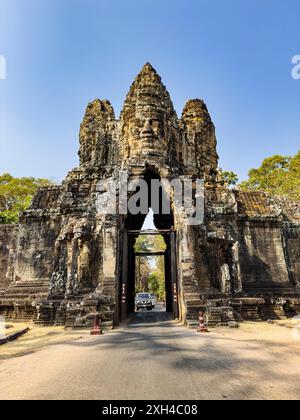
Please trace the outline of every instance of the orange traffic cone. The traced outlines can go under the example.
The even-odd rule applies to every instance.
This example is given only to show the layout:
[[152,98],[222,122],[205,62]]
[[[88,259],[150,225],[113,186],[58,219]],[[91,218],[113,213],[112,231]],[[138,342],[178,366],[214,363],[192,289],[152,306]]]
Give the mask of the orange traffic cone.
[[102,335],[103,332],[102,331],[101,321],[99,315],[96,315],[94,321],[93,330],[92,328],[91,335]]
[[200,311],[199,314],[199,325],[198,332],[201,333],[207,333],[209,332],[205,325],[204,312]]

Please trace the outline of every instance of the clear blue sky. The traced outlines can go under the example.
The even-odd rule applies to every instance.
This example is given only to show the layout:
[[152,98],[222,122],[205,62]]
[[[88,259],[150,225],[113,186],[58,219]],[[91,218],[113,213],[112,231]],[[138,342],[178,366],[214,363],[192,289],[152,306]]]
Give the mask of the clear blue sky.
[[48,177],[60,181],[70,169],[77,166],[78,135],[80,123],[87,103],[97,97],[110,99],[118,116],[130,84],[145,62],[149,60],[161,75],[171,94],[176,110],[180,114],[187,99],[198,97],[205,99],[216,126],[221,168],[235,170],[244,180],[249,168],[258,166],[264,157],[277,153],[294,154],[300,147],[300,82],[291,78],[292,56],[300,53],[300,0],[71,0],[0,0],[0,54],[5,56],[7,61],[7,81],[0,80],[0,173],[6,171],[18,176]]

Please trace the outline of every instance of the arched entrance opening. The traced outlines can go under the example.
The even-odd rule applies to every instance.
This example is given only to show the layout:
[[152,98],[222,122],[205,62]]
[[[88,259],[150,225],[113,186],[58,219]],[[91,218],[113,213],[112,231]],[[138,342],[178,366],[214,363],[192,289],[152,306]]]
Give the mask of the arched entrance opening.
[[[164,273],[165,309],[175,319],[179,318],[178,296],[177,271],[176,234],[174,228],[174,217],[171,205],[168,215],[163,208],[163,201],[166,196],[166,192],[161,187],[160,191],[159,204],[153,212],[153,223],[155,224],[148,229],[144,224],[147,215],[139,213],[135,215],[128,213],[124,224],[124,228],[121,233],[121,247],[122,252],[121,259],[122,261],[121,266],[119,296],[119,315],[120,321],[124,321],[136,309],[135,300],[136,294],[139,289],[137,281],[139,276],[138,269],[138,257],[143,258],[150,257],[148,258],[158,257],[163,258]],[[156,238],[161,237],[165,245],[162,249],[158,249],[145,250],[140,253],[136,246],[142,237]],[[159,174],[156,171],[147,169],[144,174],[143,179],[147,182],[149,195],[148,200],[149,206],[147,210],[151,212],[152,195],[151,190],[151,180],[160,180]]]
[[[138,236],[134,245],[136,267],[135,274],[135,287],[136,299],[135,306],[136,312],[147,309],[156,312],[166,312],[166,278],[165,255],[167,248],[166,243],[162,235],[147,234],[148,230],[154,231],[156,230],[153,223],[153,212],[150,210],[142,229],[143,233]],[[148,301],[148,306],[144,307],[144,299],[149,299],[152,301],[152,306],[149,306],[149,300]]]

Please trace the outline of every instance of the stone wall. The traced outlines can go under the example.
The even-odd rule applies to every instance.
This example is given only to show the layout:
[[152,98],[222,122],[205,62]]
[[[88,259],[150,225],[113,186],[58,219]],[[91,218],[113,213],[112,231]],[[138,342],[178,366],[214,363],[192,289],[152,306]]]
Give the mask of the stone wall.
[[54,270],[54,258],[55,242],[59,233],[60,225],[60,218],[47,219],[49,218],[26,217],[22,219],[18,229],[18,234],[15,253],[15,271],[14,278],[15,282],[20,282],[24,281],[28,282],[41,281],[47,281],[50,287],[50,283],[51,277]]
[[218,155],[216,149],[217,143],[214,124],[213,124],[206,105],[202,100],[190,100],[185,105],[180,122],[182,133],[183,145],[182,149],[183,159],[183,163],[187,171],[193,175],[197,174],[199,178],[207,180],[213,180],[216,178],[218,161]]
[[292,285],[300,289],[300,225],[292,225],[289,223],[284,225],[283,229],[284,241],[284,249],[286,257],[288,270],[289,270],[289,278]]
[[241,271],[243,290],[248,291],[259,291],[259,289],[272,289],[290,287],[286,258],[283,245],[283,239],[281,226],[281,222],[258,222],[250,221],[239,224],[238,237],[238,241],[240,245],[239,252],[239,256]]
[[0,292],[4,290],[13,282],[14,276],[14,267],[15,269],[14,259],[16,243],[16,240],[18,228],[13,226],[4,225],[0,225]]

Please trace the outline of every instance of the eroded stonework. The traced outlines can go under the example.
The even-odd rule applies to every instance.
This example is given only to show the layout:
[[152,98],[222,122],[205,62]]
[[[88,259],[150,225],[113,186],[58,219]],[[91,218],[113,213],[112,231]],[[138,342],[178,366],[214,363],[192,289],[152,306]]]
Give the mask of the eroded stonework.
[[97,99],[88,105],[80,130],[80,166],[69,173],[61,186],[43,188],[38,191],[29,210],[22,214],[18,226],[0,226],[0,313],[8,318],[31,319],[38,323],[83,327],[90,325],[96,313],[109,328],[119,323],[125,252],[123,233],[131,229],[140,229],[145,218],[138,216],[132,218],[117,214],[100,215],[96,206],[99,195],[108,192],[103,181],[118,180],[120,170],[127,172],[130,180],[146,178],[153,175],[171,181],[176,178],[190,177],[203,179],[205,184],[205,222],[198,226],[189,226],[185,212],[173,206],[172,218],[155,216],[157,229],[173,229],[176,233],[177,289],[172,291],[178,300],[180,317],[190,324],[197,318],[199,309],[206,309],[210,323],[214,324],[234,319],[239,320],[248,319],[257,320],[296,314],[300,308],[300,205],[282,198],[270,197],[263,193],[232,191],[219,179],[215,129],[203,100],[189,100],[185,106],[181,118],[178,118],[169,95],[159,76],[150,64],[146,64],[134,82],[126,98],[120,119],[116,119],[110,101]]

